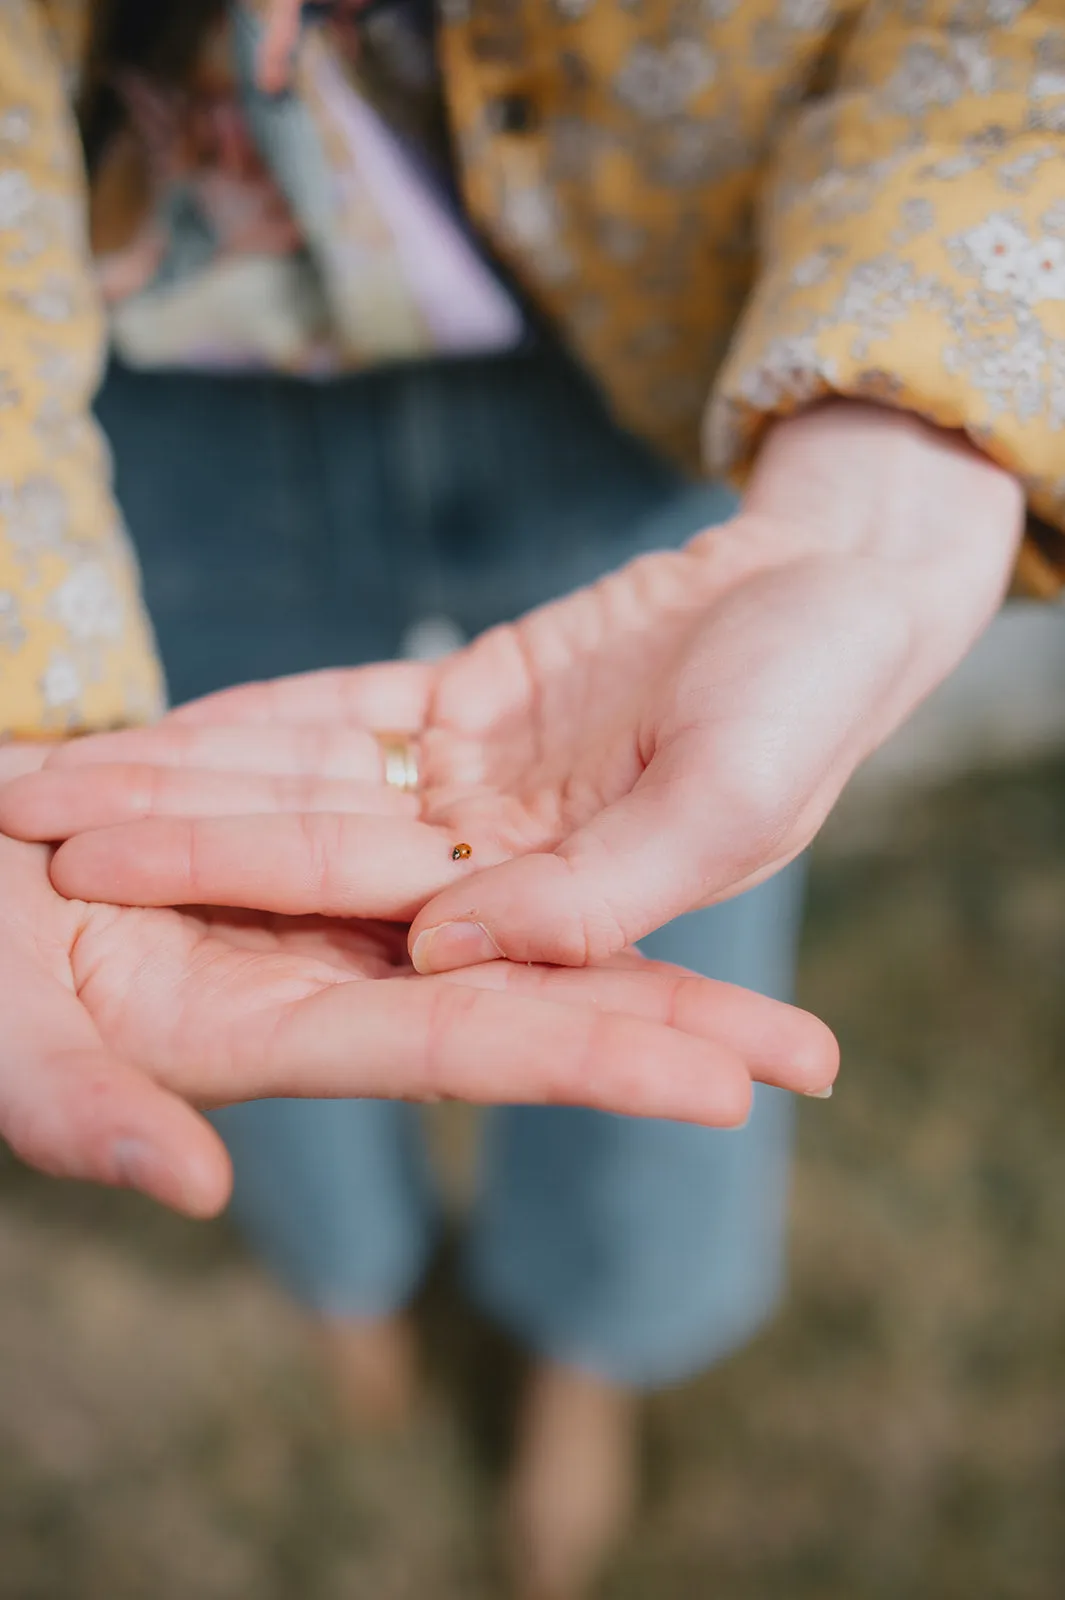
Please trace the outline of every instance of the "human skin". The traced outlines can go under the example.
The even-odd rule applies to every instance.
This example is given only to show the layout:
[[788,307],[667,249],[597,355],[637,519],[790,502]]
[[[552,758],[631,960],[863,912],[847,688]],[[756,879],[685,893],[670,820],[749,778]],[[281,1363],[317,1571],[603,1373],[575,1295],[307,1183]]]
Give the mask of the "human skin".
[[[838,401],[779,425],[770,434],[740,514],[675,551],[645,556],[594,585],[489,633],[438,664],[406,663],[312,674],[223,692],[175,712],[159,727],[67,745],[3,813],[7,826],[74,838],[57,853],[52,879],[67,893],[166,905],[190,899],[282,912],[342,914],[366,905],[381,871],[362,822],[337,804],[328,763],[347,758],[364,782],[381,784],[381,759],[368,729],[404,729],[419,741],[422,775],[420,822],[410,822],[403,881],[413,963],[424,974],[496,958],[581,967],[616,955],[674,916],[737,894],[772,875],[809,845],[852,772],[962,659],[1000,605],[1014,563],[1024,515],[1019,485],[961,439],[889,410]],[[470,858],[453,861],[452,843],[470,843]],[[299,767],[299,792],[276,782]]]
[[[628,947],[671,916],[737,893],[769,876],[808,845],[852,771],[962,658],[996,610],[1009,580],[1024,516],[1020,486],[959,438],[882,409],[836,401],[774,428],[739,516],[674,553],[655,554],[432,665],[407,663],[319,674],[232,690],[173,713],[158,726],[0,756],[29,769],[0,790],[5,901],[0,916],[0,970],[12,976],[0,1069],[0,1129],[42,1167],[132,1182],[187,1210],[215,1210],[229,1182],[220,1145],[188,1105],[283,1092],[569,1100],[728,1125],[743,1119],[753,1076],[806,1092],[825,1090],[836,1071],[835,1042],[816,1020],[741,992],[640,964]],[[407,729],[421,744],[421,807],[385,788],[373,728]],[[265,1020],[274,1055],[256,1054]],[[454,842],[470,842],[470,858],[453,860]],[[49,860],[46,841],[67,840]]]

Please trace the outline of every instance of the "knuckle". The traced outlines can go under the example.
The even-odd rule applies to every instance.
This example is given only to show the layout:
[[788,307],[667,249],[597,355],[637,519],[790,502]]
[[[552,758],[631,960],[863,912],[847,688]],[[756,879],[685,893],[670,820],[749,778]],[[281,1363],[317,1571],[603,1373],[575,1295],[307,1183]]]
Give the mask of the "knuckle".
[[722,1083],[721,1108],[718,1120],[721,1126],[727,1128],[740,1128],[747,1122],[752,1110],[754,1089],[752,1081],[746,1072],[737,1067],[724,1078]]
[[15,1155],[27,1165],[50,1176],[68,1176],[67,1163],[56,1143],[52,1126],[52,1113],[39,1106],[29,1106],[6,1112],[0,1124],[0,1133]]
[[106,1177],[109,1171],[113,1109],[113,1086],[98,1070],[85,1072],[80,1059],[72,1058],[64,1063],[53,1061],[65,1083],[54,1083],[28,1100],[7,1110],[3,1118],[2,1134],[16,1155],[26,1164],[52,1177]]
[[457,1038],[460,1044],[459,1059],[463,1059],[463,1048],[469,1025],[480,1005],[479,991],[461,985],[441,983],[435,988],[426,1018],[421,1064],[417,1082],[411,1087],[418,1098],[427,1100],[455,1098],[461,1089],[454,1076],[452,1065],[455,1059],[453,1043]]
[[300,836],[307,888],[315,910],[325,910],[327,903],[331,901],[335,877],[335,865],[341,841],[336,819],[324,814],[301,811],[296,816],[296,825]]
[[132,809],[144,816],[165,815],[167,808],[168,786],[166,773],[163,768],[149,765],[142,765],[132,770],[130,788]]
[[601,962],[620,952],[631,942],[617,913],[602,893],[590,893],[587,877],[582,870],[582,863],[560,854],[550,859],[558,862],[570,879],[564,903],[559,916],[552,916],[547,945],[551,952],[549,959],[564,965],[585,966]]

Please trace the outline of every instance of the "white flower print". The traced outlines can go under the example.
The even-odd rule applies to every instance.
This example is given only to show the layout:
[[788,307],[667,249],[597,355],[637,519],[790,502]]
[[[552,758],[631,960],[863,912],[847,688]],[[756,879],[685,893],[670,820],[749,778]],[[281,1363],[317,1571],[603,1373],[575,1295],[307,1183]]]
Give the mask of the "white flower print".
[[1028,113],[1027,124],[1032,130],[1058,135],[1065,133],[1065,103],[1045,104],[1036,105],[1033,101]]
[[41,383],[68,394],[86,379],[86,357],[81,353],[45,344],[34,350],[34,371]]
[[707,119],[683,116],[672,120],[655,141],[643,140],[640,153],[646,170],[656,183],[676,187],[712,183],[751,164],[755,157],[737,122],[727,113],[720,117]]
[[547,184],[512,184],[505,187],[500,197],[499,218],[502,233],[512,248],[526,253],[549,282],[561,282],[572,272],[572,259],[563,240],[561,211],[557,194]]
[[1033,0],[964,0],[952,21],[957,25],[974,31],[988,26],[1000,28],[1010,26],[1031,4]]
[[907,48],[894,75],[885,87],[885,97],[893,108],[910,115],[919,114],[933,106],[950,106],[960,98],[963,86],[955,64],[935,45],[922,43]]
[[980,277],[983,287],[994,294],[1006,294],[1027,307],[1047,301],[1065,300],[1065,241],[1051,235],[1032,241],[1014,217],[999,213],[990,216],[983,222],[951,242],[963,262],[967,256]]
[[943,359],[946,369],[965,378],[984,397],[991,417],[1010,412],[1024,420],[1039,415],[1044,403],[1045,340],[1040,329],[1033,326],[1019,337],[1012,333],[963,340],[959,345],[946,348]]
[[817,351],[815,337],[807,335],[774,340],[767,346],[761,365],[744,375],[741,387],[741,399],[756,409],[766,411],[773,410],[784,401],[802,404],[817,399],[832,382],[830,366]]
[[713,57],[701,42],[693,39],[677,39],[660,49],[645,43],[638,44],[631,52],[617,79],[616,87],[619,98],[649,120],[664,119],[679,114],[699,92],[713,81],[716,69]]
[[965,93],[975,95],[985,95],[993,93],[999,81],[998,65],[989,52],[987,38],[962,37],[953,41],[953,53],[958,69],[964,80]]
[[996,74],[995,63],[989,55],[985,41],[975,38],[959,37],[944,44],[920,43],[909,46],[905,51],[895,73],[885,86],[885,99],[890,108],[903,114],[916,117],[933,108],[951,107],[966,95],[986,95],[995,87]]
[[930,164],[921,170],[920,176],[943,181],[952,181],[964,176],[979,168],[982,163],[980,157],[970,149]]
[[33,431],[41,441],[47,454],[53,459],[76,450],[80,440],[84,435],[85,419],[72,410],[68,398],[55,394],[44,395],[33,417]]
[[823,27],[830,10],[830,0],[782,0],[780,11],[780,19],[787,28],[800,32],[815,32]]
[[83,687],[81,677],[76,664],[71,657],[54,651],[40,681],[40,688],[46,709],[52,711],[74,708],[82,697]]
[[29,142],[32,126],[31,119],[28,111],[21,107],[9,107],[0,113],[0,142],[18,148],[24,147]]
[[77,295],[73,284],[68,279],[53,275],[39,283],[34,290],[20,293],[17,298],[29,311],[45,322],[54,323],[70,321],[73,317],[77,303]]
[[1030,97],[1036,100],[1053,99],[1065,94],[1065,37],[1059,32],[1047,32],[1037,41],[1036,50],[1037,66],[1028,86]]
[[557,240],[559,233],[559,216],[557,203],[553,194],[546,186],[529,184],[509,186],[504,197],[503,210],[506,233],[513,242],[527,248],[539,250],[550,246]]
[[1033,75],[1029,87],[1032,98],[1037,99],[1054,98],[1065,94],[1065,70],[1049,68]]
[[7,230],[22,225],[33,212],[35,201],[34,189],[26,174],[16,168],[0,172],[0,229]]
[[825,281],[829,273],[833,261],[839,252],[827,247],[813,253],[797,263],[791,272],[792,281],[798,286],[804,288],[815,286]]
[[50,608],[72,639],[81,642],[121,638],[124,618],[122,600],[107,569],[99,562],[84,562],[75,567],[53,594]]
[[1011,218],[1003,214],[992,214],[981,223],[958,238],[956,244],[972,259],[985,287],[995,293],[1014,292],[1024,282],[1024,261],[1029,242],[1026,232]]
[[1060,157],[1053,146],[1048,145],[1037,149],[1027,151],[1011,160],[1003,163],[997,169],[997,179],[1004,188],[1023,193],[1028,188],[1044,163],[1049,160],[1057,161]]
[[0,648],[12,651],[19,650],[25,641],[25,630],[22,624],[18,597],[10,591],[0,591]]
[[899,208],[899,225],[892,235],[893,243],[902,244],[929,232],[935,224],[935,207],[931,201],[922,196],[912,196],[902,202]]
[[1030,276],[1029,304],[1065,300],[1065,241],[1059,238],[1047,237],[1035,241],[1027,253],[1027,260]]
[[26,556],[61,545],[66,535],[68,524],[68,508],[62,489],[53,479],[37,475],[20,484],[0,483],[0,516],[4,520],[8,537],[15,550]]
[[[1065,429],[1065,340],[1047,340],[1048,391],[1048,408],[1051,426],[1058,430]],[[1057,490],[1059,498],[1065,499],[1065,479],[1063,479]]]
[[863,347],[869,338],[886,335],[894,322],[902,318],[920,295],[920,289],[912,264],[891,253],[856,264],[842,288],[833,313],[835,321],[855,325]]

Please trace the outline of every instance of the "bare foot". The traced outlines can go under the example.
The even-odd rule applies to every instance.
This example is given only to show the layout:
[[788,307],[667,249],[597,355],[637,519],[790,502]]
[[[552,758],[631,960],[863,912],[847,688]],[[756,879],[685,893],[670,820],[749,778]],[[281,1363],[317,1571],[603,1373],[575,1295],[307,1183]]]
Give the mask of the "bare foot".
[[417,1388],[416,1348],[413,1330],[405,1315],[376,1318],[330,1318],[317,1321],[314,1331],[320,1357],[347,1420],[360,1431],[397,1431],[408,1422],[413,1411]]
[[504,1507],[505,1552],[515,1600],[585,1600],[628,1524],[635,1503],[637,1482],[637,1402],[634,1394],[586,1371],[544,1362],[534,1369],[522,1408],[515,1459]]

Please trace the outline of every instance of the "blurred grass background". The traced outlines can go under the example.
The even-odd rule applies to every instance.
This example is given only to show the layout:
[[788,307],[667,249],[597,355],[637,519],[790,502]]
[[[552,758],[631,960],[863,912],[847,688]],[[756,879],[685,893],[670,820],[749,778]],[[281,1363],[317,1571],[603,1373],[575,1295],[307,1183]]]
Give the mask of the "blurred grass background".
[[[792,1296],[786,1313],[758,1344],[695,1384],[656,1398],[649,1409],[647,1499],[606,1595],[621,1600],[1057,1600],[1065,1594],[1065,761],[1050,761],[1006,774],[970,778],[896,807],[890,831],[861,853],[821,852],[815,864],[800,997],[840,1032],[845,1072],[833,1101],[804,1105],[794,1207]],[[462,1316],[445,1281],[429,1293],[424,1313],[431,1349],[426,1408],[410,1436],[386,1445],[352,1440],[334,1415],[298,1320],[248,1261],[224,1225],[187,1225],[129,1197],[45,1182],[0,1156],[0,1600],[492,1600],[491,1508],[515,1363],[500,1341]],[[460,1118],[447,1126],[458,1145],[469,1131]]]

